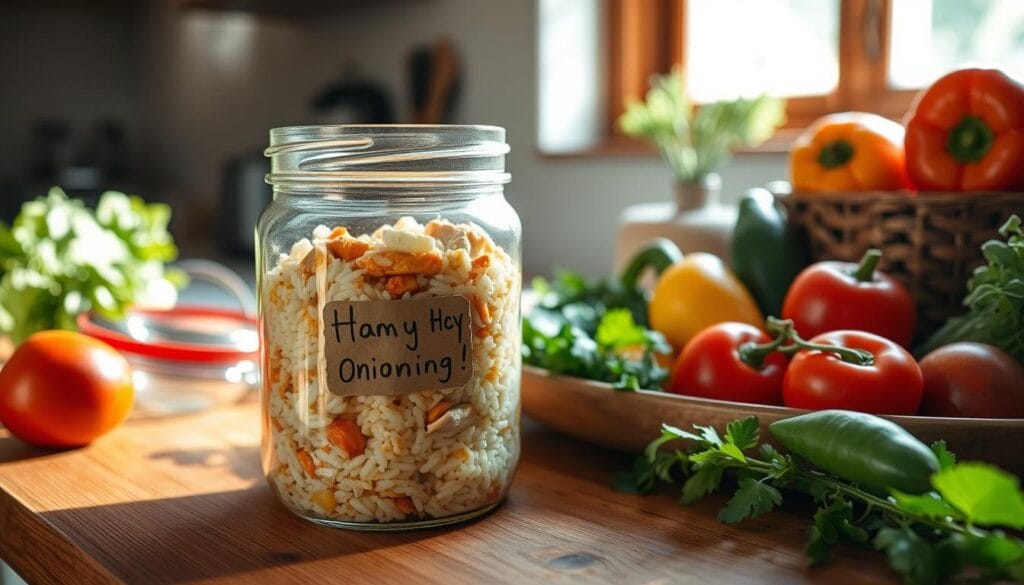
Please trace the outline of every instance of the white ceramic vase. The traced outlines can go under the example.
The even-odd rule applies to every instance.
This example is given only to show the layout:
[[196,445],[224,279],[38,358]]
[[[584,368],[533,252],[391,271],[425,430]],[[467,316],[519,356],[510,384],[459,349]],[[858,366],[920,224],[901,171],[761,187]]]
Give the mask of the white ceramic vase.
[[649,241],[661,237],[667,238],[675,242],[685,254],[699,251],[714,254],[728,263],[730,243],[737,216],[736,205],[720,203],[721,180],[718,174],[709,174],[699,183],[676,183],[675,201],[639,204],[628,207],[621,212],[615,252],[614,268],[617,275],[636,251]]

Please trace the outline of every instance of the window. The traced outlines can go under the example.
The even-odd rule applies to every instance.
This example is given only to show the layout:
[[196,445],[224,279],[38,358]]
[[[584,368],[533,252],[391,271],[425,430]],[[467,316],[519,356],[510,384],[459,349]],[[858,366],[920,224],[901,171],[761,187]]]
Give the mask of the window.
[[[541,21],[540,68],[556,81],[541,80],[541,115],[563,122],[557,132],[540,128],[542,150],[545,136],[571,150],[595,149],[616,152],[637,150],[637,144],[620,136],[614,122],[630,100],[643,98],[650,76],[682,64],[690,96],[698,103],[766,92],[787,98],[787,126],[773,146],[783,148],[797,131],[825,113],[847,110],[871,111],[897,120],[903,115],[917,91],[948,71],[967,65],[997,66],[1024,80],[1024,0],[539,0]],[[603,26],[603,34],[584,35],[576,18],[576,29],[563,34],[553,21],[564,20],[571,9],[581,15],[581,5],[586,5],[586,24]],[[566,125],[572,106],[557,100],[568,95],[586,107],[587,130],[574,139]],[[545,51],[570,35],[587,40],[572,44],[573,50]],[[569,83],[572,68],[586,73],[586,83]],[[584,99],[583,86],[600,95]]]
[[891,86],[898,88],[916,88],[924,86],[940,75],[963,64],[972,62],[996,64],[1019,78],[1024,78],[1024,2],[1018,0],[896,0],[892,7],[888,79]]
[[[689,0],[686,4],[683,56],[691,98],[701,103],[766,92],[786,97],[824,95],[834,92],[839,82],[839,0]],[[770,31],[786,31],[785,34],[774,34]]]

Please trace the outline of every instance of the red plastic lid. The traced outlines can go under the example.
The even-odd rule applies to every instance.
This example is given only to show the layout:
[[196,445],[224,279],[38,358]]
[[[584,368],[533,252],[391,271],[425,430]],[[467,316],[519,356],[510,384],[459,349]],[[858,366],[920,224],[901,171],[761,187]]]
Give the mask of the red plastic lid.
[[84,313],[77,318],[80,332],[105,342],[122,352],[163,360],[209,363],[231,363],[258,359],[259,345],[258,324],[256,319],[238,310],[211,307],[179,306],[169,310],[147,309],[132,309],[123,319],[114,321],[92,313]]

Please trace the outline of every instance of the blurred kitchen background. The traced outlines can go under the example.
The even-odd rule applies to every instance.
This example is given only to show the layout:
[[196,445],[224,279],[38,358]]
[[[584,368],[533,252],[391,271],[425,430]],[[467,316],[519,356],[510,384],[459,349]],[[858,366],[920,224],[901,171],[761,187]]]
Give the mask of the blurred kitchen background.
[[251,255],[253,223],[269,197],[262,154],[269,128],[293,124],[391,122],[485,123],[506,126],[512,150],[507,163],[514,179],[506,192],[523,219],[526,271],[534,274],[565,266],[594,275],[609,271],[617,216],[626,205],[672,198],[672,174],[651,149],[617,136],[612,123],[627,99],[641,97],[649,75],[683,61],[692,97],[704,101],[761,93],[810,97],[791,100],[789,125],[763,147],[739,154],[722,173],[724,199],[733,200],[745,189],[786,177],[786,147],[800,127],[821,113],[861,107],[898,117],[912,92],[959,65],[982,60],[1024,74],[1024,2],[1015,0],[222,0],[39,0],[3,2],[0,13],[0,216],[9,222],[22,202],[58,185],[89,201],[105,189],[125,190],[174,207],[172,229],[185,257],[214,257],[244,268]]

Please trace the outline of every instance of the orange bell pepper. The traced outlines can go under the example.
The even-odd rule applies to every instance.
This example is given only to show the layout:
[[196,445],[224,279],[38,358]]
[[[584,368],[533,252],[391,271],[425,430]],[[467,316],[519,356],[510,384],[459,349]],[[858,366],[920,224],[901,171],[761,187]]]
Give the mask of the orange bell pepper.
[[920,190],[968,191],[1016,190],[1024,188],[1024,87],[1000,71],[992,69],[964,69],[946,75],[918,95],[910,111],[905,140],[908,173],[912,183]]
[[824,116],[805,130],[796,141],[790,153],[790,179],[794,190],[800,192],[859,191],[876,190],[896,190],[907,186],[903,148],[903,128],[897,123],[873,114],[850,112]]

